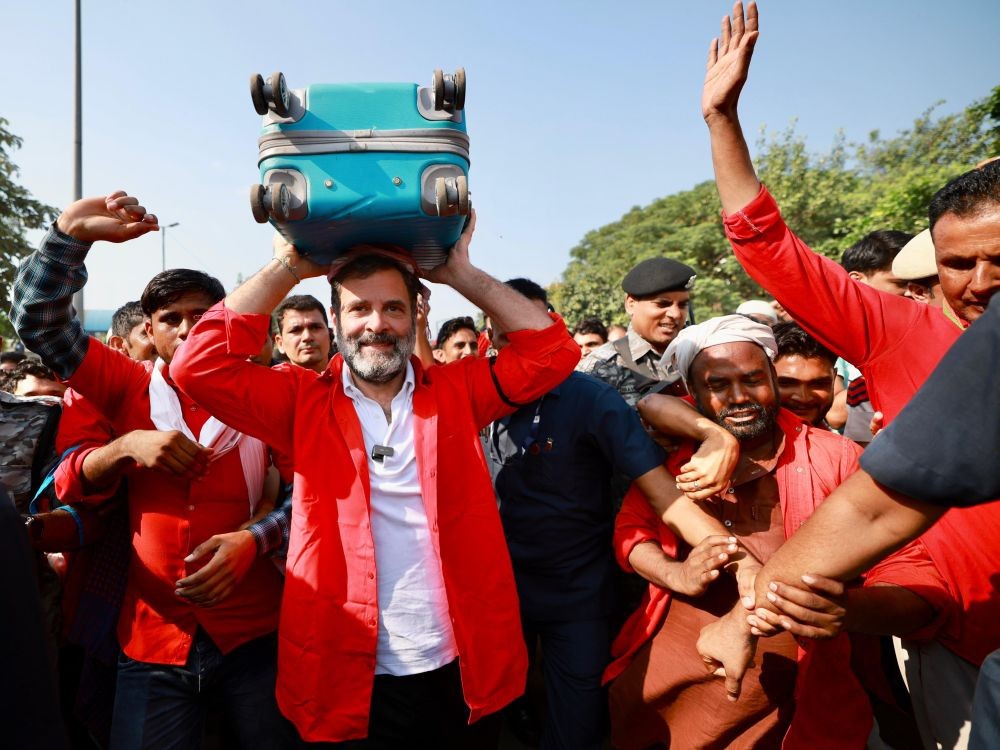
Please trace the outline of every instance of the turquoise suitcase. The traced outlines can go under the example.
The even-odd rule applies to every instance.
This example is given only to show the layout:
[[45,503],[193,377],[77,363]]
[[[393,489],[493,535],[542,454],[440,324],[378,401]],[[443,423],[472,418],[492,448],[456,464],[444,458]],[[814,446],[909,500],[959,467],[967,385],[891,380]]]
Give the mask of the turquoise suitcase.
[[436,69],[430,87],[409,83],[314,84],[301,89],[288,89],[283,75],[251,76],[251,96],[256,110],[263,118],[259,147],[260,183],[251,187],[251,209],[257,222],[270,221],[299,251],[320,263],[328,263],[347,250],[360,244],[389,244],[411,252],[420,267],[431,268],[444,261],[451,246],[458,240],[471,209],[468,184],[469,142],[464,116],[465,74],[462,68],[451,76]]

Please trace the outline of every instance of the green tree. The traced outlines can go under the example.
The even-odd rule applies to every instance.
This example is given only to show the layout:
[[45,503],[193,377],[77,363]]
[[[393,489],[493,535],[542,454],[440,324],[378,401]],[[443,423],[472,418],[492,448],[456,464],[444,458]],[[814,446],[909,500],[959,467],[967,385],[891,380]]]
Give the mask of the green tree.
[[16,182],[19,172],[11,157],[13,152],[21,146],[22,140],[7,129],[8,121],[0,117],[0,298],[3,302],[0,314],[0,333],[7,342],[15,336],[6,314],[18,262],[33,250],[24,234],[29,230],[42,228],[54,220],[57,214],[56,209],[34,200],[28,191]]
[[[872,230],[892,228],[916,233],[926,227],[928,202],[937,189],[981,160],[1000,153],[1000,85],[989,96],[958,113],[936,118],[934,106],[917,118],[912,127],[888,139],[873,131],[865,144],[850,144],[837,132],[829,149],[812,154],[793,124],[772,134],[762,129],[755,151],[758,175],[775,196],[790,227],[816,251],[838,260],[845,248]],[[663,254],[693,266],[698,276],[693,297],[697,319],[734,310],[741,300],[766,296],[737,263],[723,231],[714,182],[704,182],[692,188],[657,200],[645,207],[635,207],[618,221],[588,232],[570,252],[571,259],[560,280],[549,289],[555,305],[571,324],[588,315],[597,315],[607,322],[626,323],[620,282],[629,269],[642,259]]]

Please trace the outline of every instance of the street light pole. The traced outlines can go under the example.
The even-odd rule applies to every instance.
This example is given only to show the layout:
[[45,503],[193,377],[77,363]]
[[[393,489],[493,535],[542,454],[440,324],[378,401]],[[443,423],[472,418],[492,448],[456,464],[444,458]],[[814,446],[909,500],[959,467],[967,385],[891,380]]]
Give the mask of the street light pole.
[[[81,0],[75,0],[75,68],[74,72],[75,82],[74,133],[74,201],[82,199],[82,82],[81,17]],[[84,295],[82,289],[73,295],[73,305],[81,325],[85,325]]]
[[161,237],[161,271],[166,271],[165,262],[165,253],[166,231],[169,228],[175,227],[179,225],[179,222],[175,222],[167,225],[163,225],[160,227]]

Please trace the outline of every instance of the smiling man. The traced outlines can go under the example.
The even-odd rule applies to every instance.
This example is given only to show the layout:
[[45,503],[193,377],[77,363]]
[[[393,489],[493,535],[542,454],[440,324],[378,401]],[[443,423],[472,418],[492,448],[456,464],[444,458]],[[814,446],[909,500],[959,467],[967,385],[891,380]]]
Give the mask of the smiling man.
[[640,262],[624,278],[621,285],[625,295],[625,308],[631,320],[626,336],[598,347],[580,361],[577,370],[592,375],[614,387],[634,407],[642,395],[655,389],[661,383],[669,384],[677,381],[678,376],[659,363],[663,352],[683,328],[687,320],[691,289],[695,279],[695,271],[683,263],[664,257],[654,257]]
[[[178,356],[175,377],[188,394],[249,433],[268,437],[274,448],[294,458],[294,499],[280,634],[278,702],[305,742],[350,742],[351,748],[475,746],[491,723],[468,725],[500,709],[523,692],[527,664],[511,564],[477,433],[483,426],[552,389],[570,373],[580,354],[562,323],[471,264],[468,249],[474,226],[474,217],[444,264],[425,275],[432,281],[449,285],[487,313],[508,336],[511,344],[493,358],[470,357],[443,367],[424,368],[413,355],[419,282],[411,257],[401,250],[368,247],[351,250],[331,268],[318,266],[277,237],[273,261],[206,314]],[[245,361],[258,346],[272,308],[303,278],[329,276],[338,352],[322,375],[299,368],[261,368]]]
[[[678,540],[633,492],[627,497],[615,525],[615,551],[620,564],[639,573],[650,582],[645,600],[619,634],[613,647],[614,662],[606,669],[605,680],[611,680],[612,744],[618,748],[638,750],[663,743],[675,747],[778,747],[791,722],[797,737],[809,727],[834,736],[850,735],[853,728],[838,726],[844,715],[867,710],[867,699],[851,675],[845,637],[822,644],[804,660],[789,633],[766,643],[744,681],[745,692],[738,703],[724,700],[694,648],[700,630],[716,623],[740,598],[732,579],[721,576],[696,591],[674,586],[658,570],[701,552]],[[772,360],[777,349],[771,328],[740,315],[728,315],[686,328],[668,347],[666,355],[683,377],[698,411],[725,429],[739,441],[740,458],[727,491],[708,498],[699,504],[759,560],[766,561],[841,481],[857,468],[858,447],[842,437],[812,427],[780,407]],[[818,714],[811,700],[826,694],[837,695],[838,705]],[[853,747],[862,747],[867,731],[862,713],[854,722]],[[670,459],[674,470],[695,447],[686,441]],[[656,429],[666,427],[646,410],[643,414]]]
[[834,392],[834,368],[836,357],[794,322],[776,324],[773,329],[777,347],[777,355],[774,361],[778,389],[781,405],[812,426],[826,429],[825,416],[833,404]]

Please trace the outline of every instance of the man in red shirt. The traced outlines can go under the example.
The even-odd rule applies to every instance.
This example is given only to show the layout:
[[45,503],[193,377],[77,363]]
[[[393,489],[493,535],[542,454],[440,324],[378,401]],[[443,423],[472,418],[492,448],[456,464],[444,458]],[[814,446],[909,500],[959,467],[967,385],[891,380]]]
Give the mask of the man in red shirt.
[[523,691],[526,661],[511,570],[488,473],[464,470],[483,463],[477,428],[557,385],[572,370],[579,353],[563,326],[469,263],[470,226],[445,265],[428,274],[432,280],[450,284],[475,304],[491,311],[511,334],[512,346],[494,359],[467,358],[450,366],[425,370],[412,358],[417,280],[405,255],[383,251],[352,253],[332,277],[334,320],[340,354],[321,375],[302,368],[262,369],[244,361],[267,327],[268,315],[299,279],[328,273],[286,244],[277,243],[274,261],[205,315],[175,360],[174,377],[197,401],[242,429],[261,436],[295,462],[294,505],[280,637],[279,704],[306,742],[332,742],[368,738],[367,746],[440,747],[478,729],[466,725],[500,709]]
[[[147,329],[160,357],[156,362],[134,362],[84,334],[71,309],[71,296],[87,279],[83,262],[93,241],[124,241],[158,227],[134,198],[118,193],[107,197],[77,201],[63,212],[36,252],[21,265],[11,317],[24,340],[108,420],[118,438],[107,445],[83,448],[71,456],[83,493],[96,503],[112,495],[119,477],[127,477],[132,545],[127,586],[117,629],[122,648],[111,745],[125,747],[199,747],[207,700],[217,694],[231,717],[242,748],[278,745],[289,737],[274,698],[276,632],[281,588],[280,575],[270,561],[255,558],[229,596],[194,600],[183,584],[206,563],[191,554],[199,544],[216,535],[234,531],[252,516],[254,503],[260,498],[267,457],[265,445],[224,425],[174,386],[169,367],[195,321],[225,293],[218,281],[200,272],[176,268],[155,276],[143,293],[141,304],[147,316]],[[72,404],[64,414],[62,428],[73,429]]]
[[[604,680],[614,680],[610,690],[613,744],[622,748],[645,748],[667,741],[676,747],[779,747],[832,748],[862,747],[870,726],[868,701],[850,669],[851,646],[846,636],[800,653],[793,638],[785,633],[780,641],[769,642],[746,681],[739,703],[725,701],[694,650],[699,632],[738,602],[736,587],[726,577],[690,582],[691,572],[718,565],[718,550],[705,543],[693,547],[679,542],[633,490],[626,498],[615,527],[615,551],[623,568],[636,571],[650,582],[643,604],[624,626],[613,647],[614,661],[605,672]],[[770,361],[778,349],[769,327],[732,314],[683,329],[665,353],[683,378],[701,414],[722,426],[739,441],[741,456],[728,490],[702,502],[759,560],[766,561],[844,478],[856,469],[860,450],[854,443],[824,430],[815,429],[779,406],[776,376]],[[641,415],[658,430],[673,419],[668,396],[650,395],[640,402]],[[694,448],[688,441],[669,459],[674,474]],[[747,616],[741,610],[725,617]]]
[[[732,20],[725,18],[720,39],[711,45],[702,101],[703,114],[710,132],[717,185],[725,217],[725,226],[737,257],[748,273],[773,295],[803,327],[834,352],[856,365],[866,377],[872,404],[890,422],[907,403],[960,333],[959,329],[938,309],[854,283],[842,267],[810,251],[784,224],[774,200],[756,177],[737,115],[738,97],[748,74],[751,54],[758,37],[756,4],[750,3],[745,20],[741,3],[735,3]],[[947,306],[966,326],[978,318],[1000,285],[1000,213],[997,198],[1000,170],[995,162],[960,176],[940,190],[932,199],[929,211],[941,287]],[[971,558],[961,565],[948,558],[954,540],[989,533],[969,515],[949,513],[949,524],[939,523],[921,539],[953,591],[966,626],[979,612],[984,571],[980,561]],[[704,641],[703,655],[726,664],[730,678],[737,676],[746,653],[739,652],[737,635],[719,632]]]

